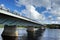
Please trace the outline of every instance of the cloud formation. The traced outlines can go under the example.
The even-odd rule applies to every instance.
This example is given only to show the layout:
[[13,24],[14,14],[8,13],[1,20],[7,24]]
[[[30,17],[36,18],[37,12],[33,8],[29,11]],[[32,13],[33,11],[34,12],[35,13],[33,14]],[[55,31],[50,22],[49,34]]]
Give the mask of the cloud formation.
[[[40,19],[45,20],[46,19],[44,15],[40,14],[38,14],[40,13],[36,11],[34,6],[38,7],[43,6],[48,10],[45,11],[41,13],[44,13],[49,12],[54,15],[58,17],[55,19],[59,20],[60,19],[59,15],[60,17],[60,0],[17,0],[19,1],[15,0],[18,6],[19,5],[25,5],[26,7],[26,9],[21,11],[23,12],[21,13],[27,14],[25,15],[30,15],[27,17],[31,18],[30,17],[35,19],[42,20]],[[58,21],[50,21],[50,23],[58,23]],[[50,16],[48,17],[52,20],[54,19]]]
[[15,0],[17,4],[18,3],[20,5],[33,5],[38,7],[43,6],[47,8],[50,8],[51,6],[51,2],[50,1],[52,0],[17,0],[19,1]]
[[53,0],[50,2],[52,2],[51,6],[52,8],[51,9],[51,13],[57,16],[60,16],[60,0]]

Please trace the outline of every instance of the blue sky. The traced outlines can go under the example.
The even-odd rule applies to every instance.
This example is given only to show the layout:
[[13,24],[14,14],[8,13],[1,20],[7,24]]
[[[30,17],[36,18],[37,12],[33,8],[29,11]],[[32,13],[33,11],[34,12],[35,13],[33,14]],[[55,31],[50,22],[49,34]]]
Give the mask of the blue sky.
[[[59,14],[60,12],[59,11],[60,10],[58,5],[60,4],[56,2],[59,2],[59,0],[58,1],[55,0],[55,1],[53,0],[53,1],[50,1],[50,0],[49,1],[47,0],[45,1],[43,0],[41,1],[41,0],[34,0],[32,2],[29,2],[30,0],[25,3],[26,0],[25,1],[24,0],[0,0],[0,6],[2,3],[6,8],[9,8],[11,11],[17,10],[18,12],[20,12],[20,14],[22,14],[23,16],[33,19],[33,20],[37,20],[39,22],[43,24],[45,23],[46,24],[48,23],[51,24],[51,23],[57,23],[57,24],[60,24],[58,22],[60,22],[60,21],[58,21],[56,22],[56,18],[57,20],[60,20],[59,16],[60,16],[60,14]],[[59,10],[55,9],[58,8]],[[28,7],[31,6],[31,8]],[[33,14],[33,11],[35,14]],[[38,14],[41,16],[38,16]],[[44,4],[44,2],[46,3]],[[29,3],[31,3],[30,5]],[[55,3],[54,5],[53,3]],[[51,6],[53,7],[51,8]],[[31,9],[32,11],[30,11]],[[30,15],[30,13],[32,14]],[[37,2],[34,1],[37,1]],[[34,2],[32,3],[32,2]],[[52,2],[52,4],[51,3]],[[37,3],[35,4],[35,3]],[[36,5],[36,4],[38,4]],[[33,15],[31,16],[31,15]],[[34,15],[36,15],[34,16]],[[42,20],[42,19],[44,19]],[[40,2],[39,2],[40,1]],[[40,3],[41,2],[41,3]],[[53,6],[52,5],[53,5]],[[37,15],[36,14],[37,14]],[[58,18],[58,19],[57,18]],[[51,21],[52,20],[52,21]],[[43,22],[42,22],[43,21]]]
[[14,11],[12,10],[16,10],[21,11],[21,10],[25,9],[25,6],[22,5],[21,7],[16,6],[16,2],[13,0],[0,0],[0,4],[4,4],[6,8],[10,8],[10,10]]

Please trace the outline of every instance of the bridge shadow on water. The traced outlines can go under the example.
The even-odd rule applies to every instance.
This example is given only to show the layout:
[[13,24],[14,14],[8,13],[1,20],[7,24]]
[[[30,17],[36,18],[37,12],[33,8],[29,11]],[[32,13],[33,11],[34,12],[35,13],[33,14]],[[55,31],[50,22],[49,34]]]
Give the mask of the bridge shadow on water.
[[[40,40],[43,34],[45,30],[46,29],[38,29],[37,31],[36,29],[35,36],[35,40]],[[39,37],[40,39],[38,39]]]
[[2,36],[2,40],[18,40],[18,37],[6,36]]
[[[36,40],[40,40],[41,36],[42,38],[43,32],[46,30],[44,29],[39,29],[35,31],[34,36],[27,34],[27,40]],[[30,34],[31,34],[31,33],[30,32]],[[38,39],[38,38],[39,38],[40,39]]]
[[27,40],[27,36],[23,35],[24,36],[2,36],[1,34],[2,40]]

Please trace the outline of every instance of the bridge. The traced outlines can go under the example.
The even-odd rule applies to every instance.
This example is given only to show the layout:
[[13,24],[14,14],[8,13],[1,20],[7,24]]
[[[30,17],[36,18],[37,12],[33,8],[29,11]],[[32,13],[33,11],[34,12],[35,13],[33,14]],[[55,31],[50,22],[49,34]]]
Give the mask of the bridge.
[[17,12],[10,12],[10,10],[4,9],[0,7],[0,24],[3,24],[4,25],[4,29],[2,33],[2,36],[18,36],[18,32],[16,31],[17,25],[24,26],[26,26],[28,31],[33,31],[35,29],[33,27],[37,26],[41,26],[41,24],[40,23],[35,21],[35,20],[30,19],[26,17],[20,16],[22,15],[15,13]]

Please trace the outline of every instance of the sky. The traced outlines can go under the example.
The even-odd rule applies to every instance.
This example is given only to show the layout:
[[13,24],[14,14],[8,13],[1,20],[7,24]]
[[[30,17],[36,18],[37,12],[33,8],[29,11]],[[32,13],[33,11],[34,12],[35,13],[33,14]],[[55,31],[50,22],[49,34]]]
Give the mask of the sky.
[[60,24],[60,0],[0,0],[0,5],[5,6],[3,7],[8,8],[12,11],[16,11],[21,15],[25,17],[27,17],[33,20],[35,20],[40,23],[43,24]]

